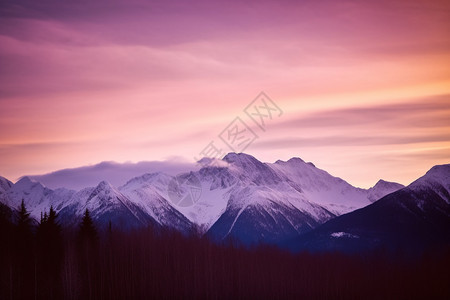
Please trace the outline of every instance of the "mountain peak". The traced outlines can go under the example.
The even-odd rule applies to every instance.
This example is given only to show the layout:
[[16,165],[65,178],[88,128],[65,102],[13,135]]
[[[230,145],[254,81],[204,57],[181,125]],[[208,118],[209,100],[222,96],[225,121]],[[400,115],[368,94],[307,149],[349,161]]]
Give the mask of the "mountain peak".
[[96,189],[106,190],[110,190],[113,189],[113,186],[108,182],[104,180],[102,181],[97,185]]
[[374,186],[378,185],[382,185],[388,182],[382,179],[379,179],[375,185]]
[[223,161],[225,161],[229,163],[234,163],[253,162],[257,161],[259,162],[256,158],[248,154],[244,153],[240,153],[230,152],[223,158]]
[[89,201],[94,198],[96,198],[101,202],[107,201],[106,202],[110,201],[112,196],[118,194],[119,192],[108,182],[104,180],[103,180],[92,190],[91,191],[88,200]]
[[425,175],[426,176],[442,176],[446,178],[448,178],[450,175],[450,164],[445,164],[441,165],[436,165],[431,168]]
[[304,162],[301,158],[297,157],[293,157],[291,158],[286,162],[297,163],[304,163]]
[[23,177],[22,177],[15,183],[20,183],[24,184],[26,183],[30,183],[33,181],[29,178],[31,177],[25,176]]
[[425,186],[437,184],[441,185],[450,191],[450,164],[446,164],[442,165],[438,165],[434,166],[428,171],[427,171],[425,175],[413,182],[410,186],[414,187],[421,186],[425,185]]
[[0,194],[3,191],[7,191],[8,189],[12,187],[13,183],[7,179],[1,176],[0,177]]
[[[278,165],[287,164],[304,164],[305,162],[305,161],[298,157],[293,157],[286,161],[280,160],[278,160],[274,163],[276,164],[280,164]],[[313,163],[308,163],[311,164]]]
[[20,180],[16,182],[14,186],[19,187],[22,189],[30,188],[31,187],[35,185],[39,185],[39,186],[43,187],[43,185],[37,181],[32,180],[30,177],[26,176],[25,176],[20,179]]
[[382,179],[381,179],[372,187],[375,188],[379,188],[394,187],[403,188],[404,186],[404,185],[394,182],[386,181]]
[[240,170],[241,175],[245,174],[244,176],[252,181],[258,185],[263,184],[271,184],[276,183],[281,181],[281,178],[266,164],[258,160],[254,157],[250,155],[243,153],[228,153],[222,160],[226,162]]
[[387,195],[400,189],[404,188],[404,185],[395,182],[391,182],[380,179],[374,186],[368,189],[368,199],[372,202],[374,202],[379,199]]

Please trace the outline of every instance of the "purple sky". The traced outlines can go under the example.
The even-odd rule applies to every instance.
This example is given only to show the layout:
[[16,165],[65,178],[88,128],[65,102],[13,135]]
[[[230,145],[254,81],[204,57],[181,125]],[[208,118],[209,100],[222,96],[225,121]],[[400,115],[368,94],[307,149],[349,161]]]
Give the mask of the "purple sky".
[[[259,136],[245,151],[264,161],[300,157],[358,186],[369,187],[381,178],[407,184],[436,164],[448,163],[450,158],[450,6],[448,1],[237,1],[20,1],[2,1],[0,12],[0,174],[14,181],[22,175],[47,173],[55,170],[96,164],[102,161],[131,162],[162,160],[180,156],[192,162],[209,142],[221,140],[217,137],[235,118],[240,116]],[[283,115],[267,123],[267,130],[263,131],[242,111],[261,91],[265,91],[283,111]]]

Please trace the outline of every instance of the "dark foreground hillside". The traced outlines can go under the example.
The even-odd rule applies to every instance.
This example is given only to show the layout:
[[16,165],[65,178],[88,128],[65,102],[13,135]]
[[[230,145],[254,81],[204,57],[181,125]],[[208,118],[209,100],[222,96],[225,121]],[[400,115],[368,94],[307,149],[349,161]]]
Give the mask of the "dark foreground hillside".
[[417,259],[403,259],[401,253],[394,257],[388,257],[381,252],[362,255],[346,255],[338,253],[309,254],[305,253],[293,254],[273,248],[261,247],[246,249],[231,245],[216,245],[206,239],[195,237],[185,237],[177,233],[157,231],[150,228],[124,233],[113,226],[99,234],[88,217],[80,221],[80,229],[73,231],[63,231],[58,224],[55,215],[44,216],[39,226],[33,227],[25,215],[19,211],[15,217],[3,211],[0,226],[1,241],[0,256],[0,299],[162,299],[175,298],[198,299],[386,299],[450,299],[450,281],[450,251],[444,251],[426,254]]

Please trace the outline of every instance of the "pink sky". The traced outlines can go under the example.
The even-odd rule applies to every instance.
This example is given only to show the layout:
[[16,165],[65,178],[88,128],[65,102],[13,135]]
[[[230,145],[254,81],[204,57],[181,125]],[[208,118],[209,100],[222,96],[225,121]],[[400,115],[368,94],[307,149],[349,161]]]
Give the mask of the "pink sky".
[[[0,9],[0,175],[14,181],[23,174],[40,174],[64,168],[94,164],[102,161],[133,162],[170,159],[177,156],[192,161],[207,144],[218,136],[230,122],[238,116],[252,128],[259,138],[245,150],[262,161],[272,162],[298,156],[358,186],[370,187],[380,178],[408,184],[435,164],[450,163],[450,7],[447,1],[250,1],[188,1],[89,1],[85,2],[55,1],[6,1]],[[283,111],[283,115],[268,122],[264,133],[242,111],[261,91],[265,91]]]

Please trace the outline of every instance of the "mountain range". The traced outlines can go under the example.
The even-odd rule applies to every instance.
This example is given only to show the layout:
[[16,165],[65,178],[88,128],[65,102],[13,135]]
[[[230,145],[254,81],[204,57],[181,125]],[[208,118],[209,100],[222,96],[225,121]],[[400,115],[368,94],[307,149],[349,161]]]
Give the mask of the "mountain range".
[[[103,180],[97,186],[74,190],[63,188],[51,189],[26,176],[14,183],[0,176],[0,202],[13,209],[17,208],[23,200],[32,217],[38,220],[52,205],[59,215],[60,221],[64,226],[76,226],[83,212],[88,209],[99,226],[104,227],[110,222],[119,228],[128,229],[149,226],[157,226],[174,229],[183,233],[200,232],[218,242],[231,239],[247,245],[263,243],[285,246],[295,251],[330,249],[363,249],[386,244],[401,244],[402,240],[395,237],[402,234],[409,243],[412,239],[410,235],[418,237],[417,244],[449,242],[441,236],[446,234],[448,239],[449,217],[450,165],[435,166],[425,175],[407,187],[396,183],[380,180],[374,187],[367,189],[358,188],[298,158],[272,163],[263,163],[246,153],[229,153],[222,160],[202,159],[202,168],[181,174],[175,177],[161,172],[148,173],[132,178],[122,186],[114,186]],[[174,200],[174,195],[193,191],[197,192],[191,195],[190,205],[181,205]],[[174,183],[188,183],[183,187],[176,184],[177,191],[170,190]],[[194,178],[193,185],[188,184]]]
[[335,218],[304,235],[290,241],[285,245],[295,251],[305,250],[314,251],[331,251],[358,252],[373,249],[396,250],[400,249],[405,253],[419,253],[427,248],[441,249],[450,245],[450,164],[434,166],[424,176],[418,179],[408,186],[386,196],[368,206]]

